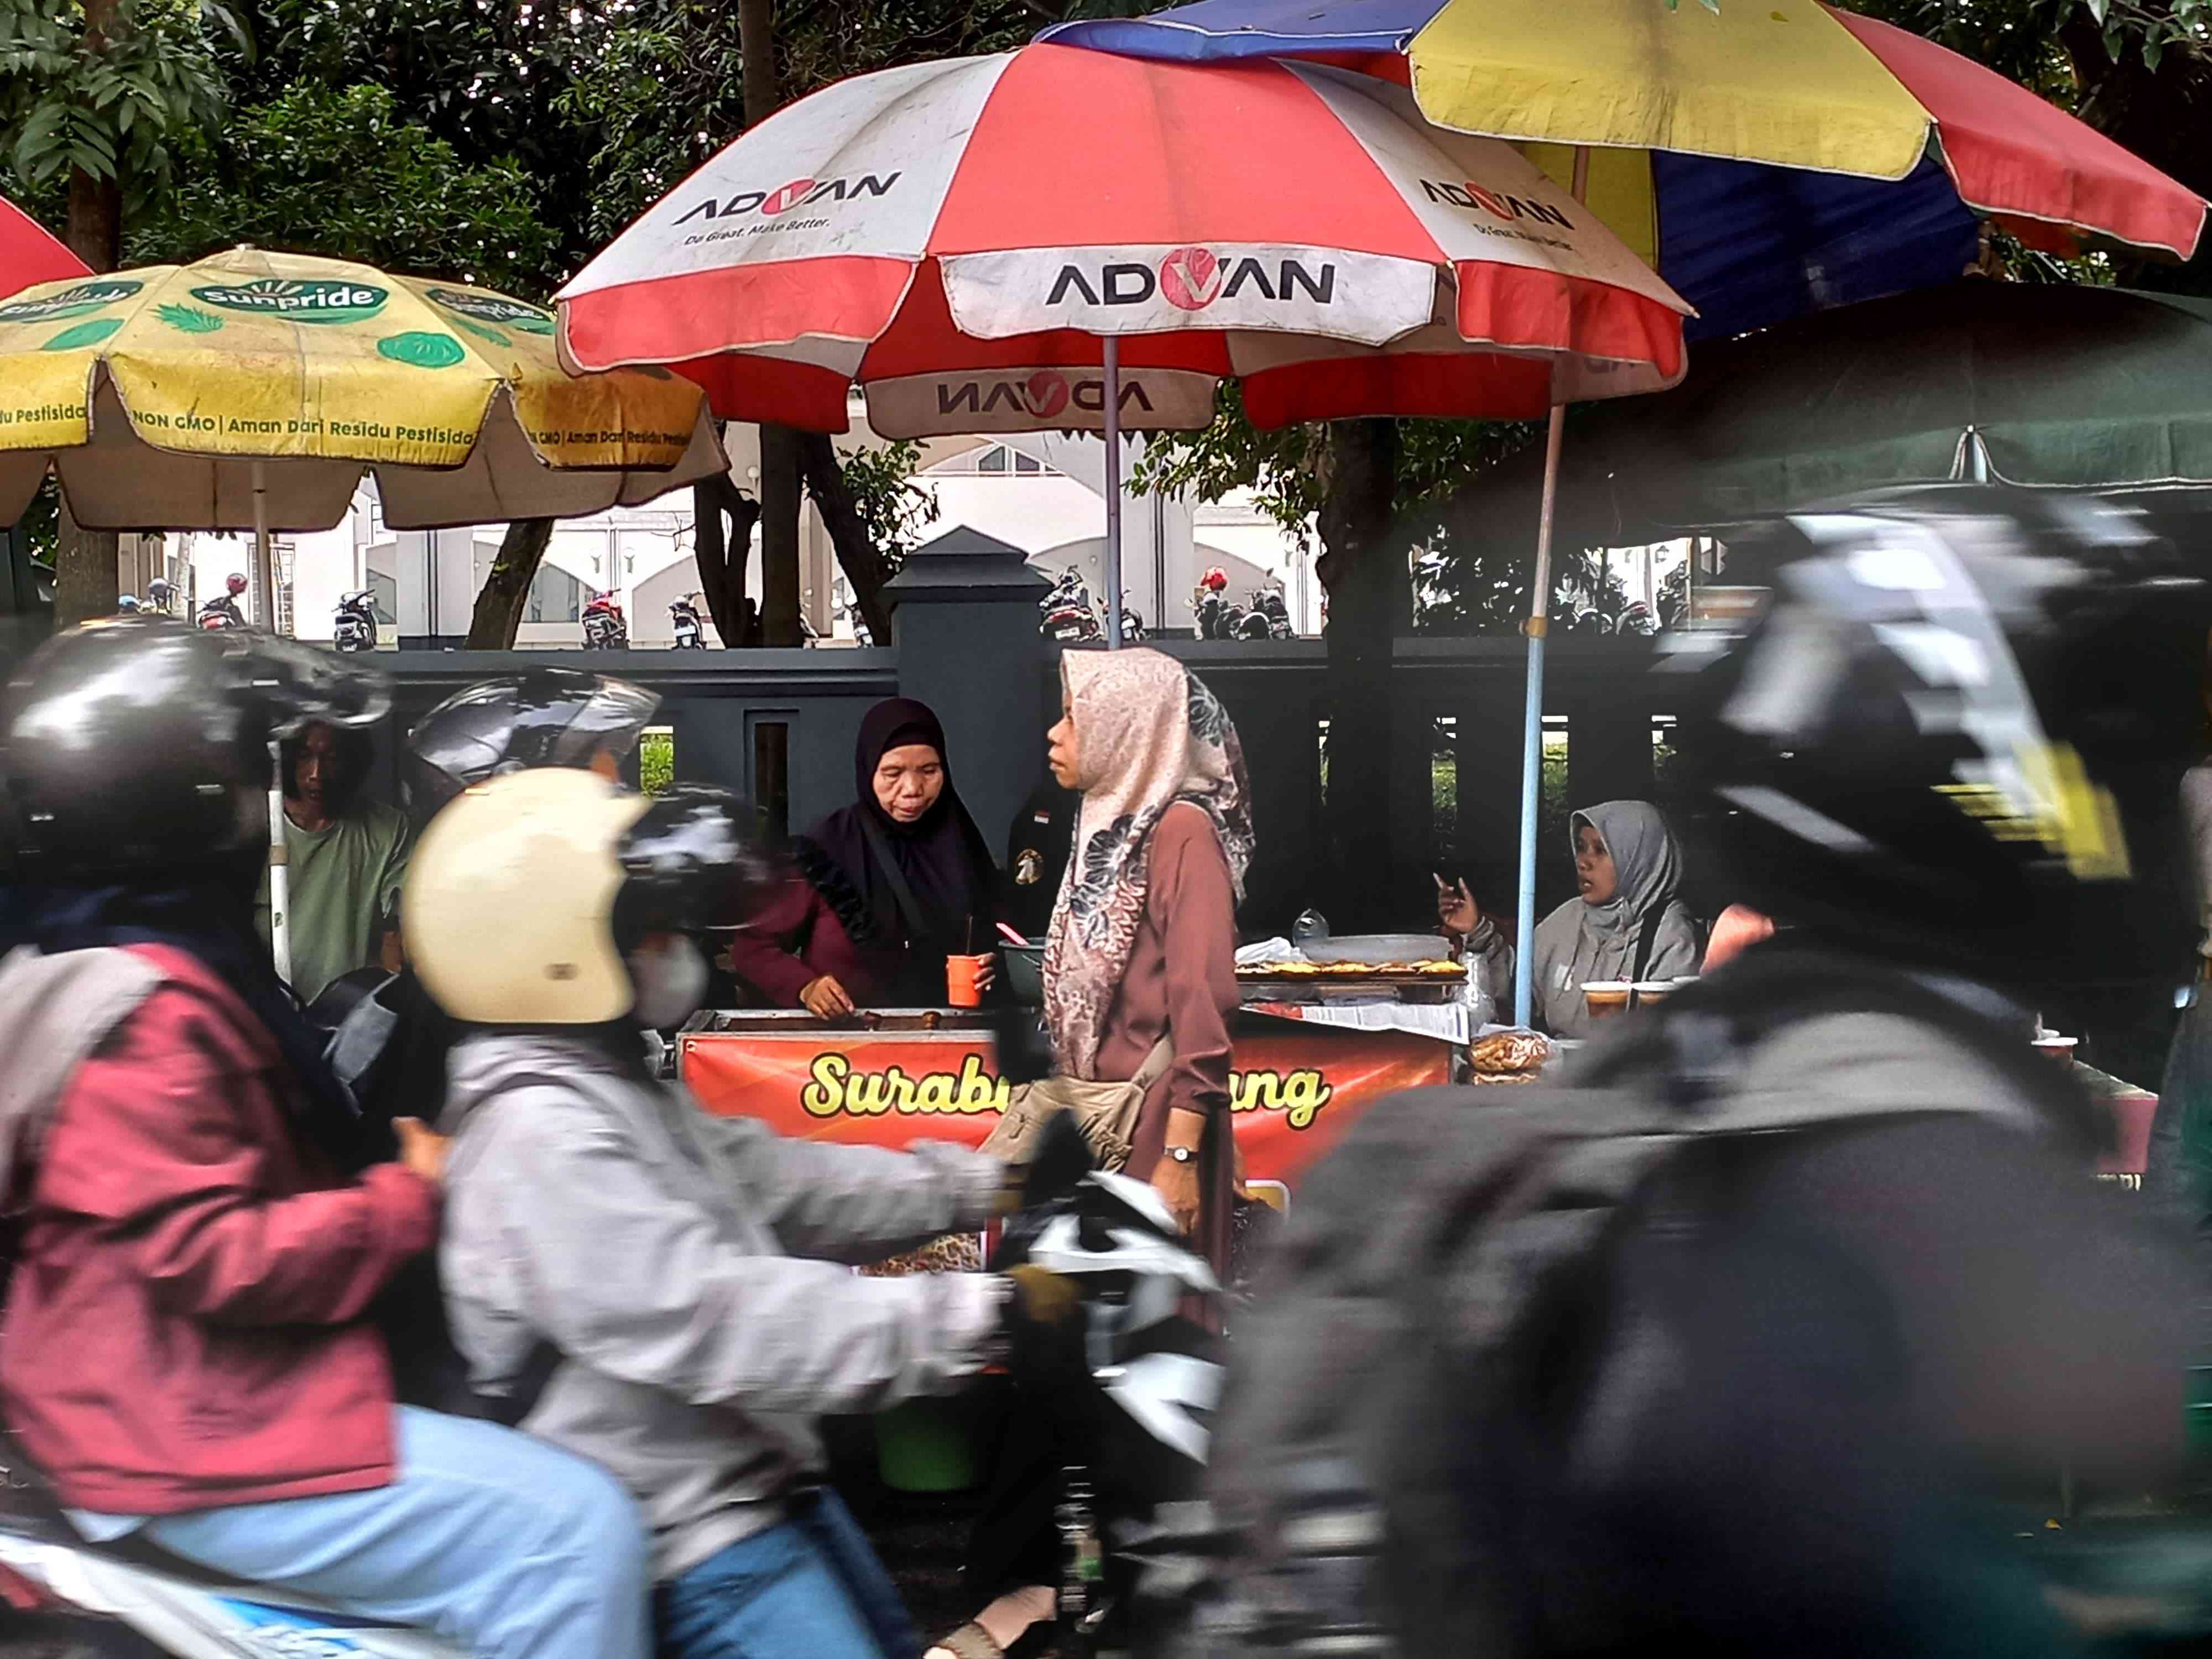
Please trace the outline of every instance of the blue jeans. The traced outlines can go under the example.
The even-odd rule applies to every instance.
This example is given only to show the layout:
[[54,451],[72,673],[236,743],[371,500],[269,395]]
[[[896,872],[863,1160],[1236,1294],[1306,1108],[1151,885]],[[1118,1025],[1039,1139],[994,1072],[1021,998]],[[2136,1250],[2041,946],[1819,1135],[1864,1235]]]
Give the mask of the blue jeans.
[[625,1491],[598,1466],[496,1425],[402,1407],[394,1408],[398,1468],[393,1485],[360,1492],[237,1505],[150,1519],[142,1534],[170,1553],[228,1576],[311,1594],[359,1617],[424,1628],[481,1659],[648,1659],[647,1571],[642,1520]]
[[843,1503],[835,1492],[822,1490],[796,1498],[790,1520],[732,1545],[656,1591],[661,1659],[915,1659],[922,1645],[893,1583]]

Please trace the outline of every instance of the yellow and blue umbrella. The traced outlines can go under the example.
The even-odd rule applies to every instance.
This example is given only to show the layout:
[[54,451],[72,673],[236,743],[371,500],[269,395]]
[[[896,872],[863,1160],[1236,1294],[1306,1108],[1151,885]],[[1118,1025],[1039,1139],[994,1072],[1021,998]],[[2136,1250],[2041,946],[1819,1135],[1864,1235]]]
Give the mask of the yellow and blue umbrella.
[[[1719,0],[1717,6],[1671,6],[1650,0],[1202,0],[1151,16],[1061,24],[1043,38],[1138,58],[1201,63],[1279,58],[1322,62],[1409,84],[1421,114],[1438,127],[1519,143],[1553,178],[1572,178],[1576,194],[1696,310],[1685,337],[1740,335],[1815,311],[1951,282],[1978,258],[1981,219],[1993,219],[2035,247],[2065,252],[2097,241],[2185,259],[2197,249],[2206,201],[2023,88],[1910,33],[1809,0]],[[1545,630],[1562,426],[1553,405],[1536,548],[1524,717],[1516,1019],[1528,1019]],[[1479,224],[1514,221],[1522,205],[1470,184],[1428,180],[1430,200]]]
[[2205,200],[2026,88],[1906,30],[1808,0],[1723,0],[1718,9],[1630,0],[1200,0],[1150,17],[1063,24],[1045,38],[1133,56],[1201,62],[1277,57],[1328,62],[1410,84],[1422,113],[1438,126],[1522,143],[1554,177],[1566,179],[1576,146],[1588,149],[1589,205],[1698,310],[1691,337],[1736,334],[1803,313],[1953,280],[1978,256],[1978,220],[1992,219],[2034,248],[2067,253],[2098,243],[2185,260],[2195,252],[2205,220]]

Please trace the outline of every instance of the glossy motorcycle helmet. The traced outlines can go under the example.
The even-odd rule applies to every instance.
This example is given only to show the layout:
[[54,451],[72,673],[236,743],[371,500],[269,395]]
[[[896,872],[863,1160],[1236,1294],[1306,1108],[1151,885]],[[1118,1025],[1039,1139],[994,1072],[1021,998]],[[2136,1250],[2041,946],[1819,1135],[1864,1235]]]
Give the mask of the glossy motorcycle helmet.
[[404,780],[409,805],[422,823],[464,789],[503,774],[541,767],[588,768],[602,752],[618,761],[630,753],[662,701],[658,695],[622,679],[558,668],[537,668],[471,685],[447,698],[416,723],[408,736]]
[[545,767],[496,777],[461,794],[429,824],[411,859],[400,908],[411,961],[422,984],[449,1016],[465,1022],[505,1025],[594,1025],[629,1015],[638,998],[626,958],[648,934],[725,931],[738,925],[765,872],[744,830],[749,817],[737,799],[718,790],[679,787],[657,798],[635,793],[583,770]]
[[1732,899],[1850,945],[1959,971],[2011,988],[2142,976],[2161,967],[2160,939],[2186,938],[2175,810],[2180,772],[2202,753],[2200,694],[2212,591],[2130,511],[2090,498],[1974,485],[1887,492],[1832,508],[1798,512],[1741,536],[1744,562],[1764,568],[1772,595],[1747,635],[1704,675],[1714,696],[1678,734],[1677,775],[1689,787],[1676,824]]
[[325,651],[246,629],[212,633],[143,613],[89,623],[51,639],[15,669],[0,696],[0,837],[22,879],[132,881],[220,860],[267,842],[270,743],[313,720],[349,728],[371,725],[390,708],[386,677]]
[[234,573],[226,577],[226,589],[228,595],[234,599],[245,593],[249,586],[248,578],[244,574]]
[[1217,566],[1207,568],[1201,578],[1200,586],[1212,593],[1219,594],[1225,591],[1229,584],[1227,574],[1223,568]]

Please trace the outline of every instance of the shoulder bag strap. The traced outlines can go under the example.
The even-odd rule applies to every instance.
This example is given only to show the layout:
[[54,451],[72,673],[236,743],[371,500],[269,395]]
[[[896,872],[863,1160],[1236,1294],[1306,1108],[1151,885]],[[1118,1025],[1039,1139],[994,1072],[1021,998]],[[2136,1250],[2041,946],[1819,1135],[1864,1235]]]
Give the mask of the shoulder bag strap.
[[1664,919],[1668,905],[1655,905],[1646,915],[1641,927],[1630,976],[1632,981],[1640,982],[1646,979],[1656,948],[1656,934]]
[[1171,1030],[1162,1036],[1129,1081],[1146,1092],[1167,1074],[1173,1063],[1176,1053],[1172,1033]]
[[874,863],[890,887],[896,902],[908,929],[909,945],[921,945],[926,941],[927,931],[923,921],[921,905],[884,839],[879,827],[864,813],[860,815],[863,835]]

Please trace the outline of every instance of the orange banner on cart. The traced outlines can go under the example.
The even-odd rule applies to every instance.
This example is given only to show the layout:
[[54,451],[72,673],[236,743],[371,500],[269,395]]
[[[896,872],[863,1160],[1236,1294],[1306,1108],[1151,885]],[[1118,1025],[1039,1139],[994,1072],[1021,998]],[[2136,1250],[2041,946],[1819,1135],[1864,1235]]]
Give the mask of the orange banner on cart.
[[[896,1147],[923,1139],[981,1144],[1005,1109],[1009,1086],[996,1075],[988,1044],[858,1036],[815,1042],[744,1033],[698,1033],[680,1039],[681,1075],[704,1107],[715,1113],[757,1117],[786,1135]],[[1285,1031],[1239,1039],[1231,1083],[1232,1123],[1250,1178],[1292,1181],[1332,1146],[1366,1108],[1389,1093],[1448,1080],[1448,1049],[1439,1042],[1394,1032]]]

